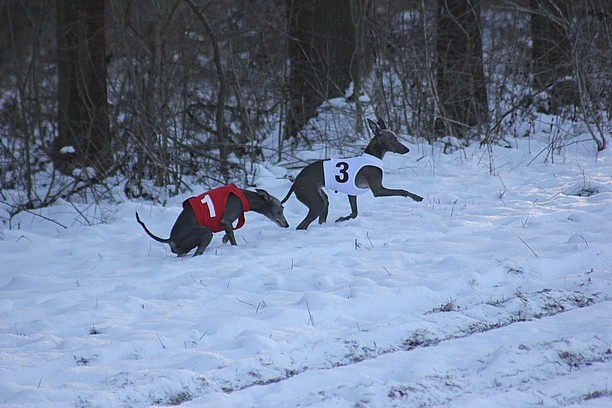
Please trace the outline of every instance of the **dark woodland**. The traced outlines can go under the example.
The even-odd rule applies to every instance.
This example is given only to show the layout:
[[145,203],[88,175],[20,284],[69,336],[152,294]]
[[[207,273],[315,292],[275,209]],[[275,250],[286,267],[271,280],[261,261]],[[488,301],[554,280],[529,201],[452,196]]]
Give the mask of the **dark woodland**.
[[0,0],[0,88],[0,201],[11,207],[10,214],[73,197],[87,201],[114,199],[112,186],[122,185],[126,197],[157,200],[189,189],[188,181],[211,186],[232,182],[251,184],[253,163],[267,161],[292,163],[295,153],[323,140],[331,145],[344,142],[306,127],[326,100],[343,97],[352,110],[331,112],[354,123],[353,133],[342,136],[353,141],[365,134],[366,107],[390,123],[403,135],[429,143],[457,140],[461,143],[506,144],[510,137],[529,137],[508,133],[513,122],[533,120],[535,111],[586,124],[598,150],[605,150],[612,112],[612,11],[608,0],[563,1],[541,0],[440,0],[431,2],[400,0],[105,0],[76,1]]

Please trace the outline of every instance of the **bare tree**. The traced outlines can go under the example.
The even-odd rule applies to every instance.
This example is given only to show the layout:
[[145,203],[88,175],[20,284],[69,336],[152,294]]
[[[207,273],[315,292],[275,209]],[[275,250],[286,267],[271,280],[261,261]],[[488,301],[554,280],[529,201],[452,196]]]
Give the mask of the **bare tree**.
[[52,6],[46,3],[24,0],[22,1],[4,1],[0,3],[0,66],[0,85],[2,96],[0,106],[0,189],[13,188],[25,195],[21,200],[29,206],[45,200],[37,196],[33,180],[36,174],[44,165],[46,157],[43,151],[46,147],[46,142],[51,130],[48,124],[55,114],[53,74],[48,67],[52,67],[55,59],[48,51],[53,45],[53,33],[50,25]]
[[552,113],[559,113],[562,106],[576,103],[575,83],[570,77],[572,72],[571,43],[565,23],[569,21],[571,1],[531,0],[530,4],[531,10],[532,56],[532,67],[533,85],[536,90],[547,91],[551,94],[551,99],[546,111]]
[[463,138],[469,137],[473,127],[487,123],[489,114],[483,66],[482,46],[480,20],[480,0],[439,0],[438,5],[437,36],[437,97],[440,120],[440,132]]
[[[189,183],[216,184],[242,179],[246,185],[255,179],[259,161],[270,157],[270,149],[280,153],[287,138],[295,142],[307,132],[299,132],[326,99],[346,95],[342,110],[325,110],[326,121],[311,121],[317,133],[326,147],[343,148],[345,140],[328,138],[328,129],[359,129],[364,112],[375,111],[406,133],[433,143],[436,136],[452,134],[466,139],[477,130],[489,144],[503,142],[506,134],[527,136],[538,110],[555,111],[557,120],[573,120],[575,130],[592,136],[599,150],[606,146],[612,97],[609,63],[612,49],[609,0],[562,1],[494,0],[440,0],[434,3],[421,0],[312,0],[110,0],[41,2],[33,0],[0,0],[0,69],[0,187],[1,200],[5,189],[17,190],[20,203],[15,210],[52,203],[57,197],[94,192],[91,184],[74,177],[55,177],[54,168],[75,176],[74,170],[91,168],[102,178],[114,159],[121,178],[112,179],[124,184],[127,196],[160,199],[160,190],[170,195],[191,189]],[[265,143],[273,132],[278,132],[278,150]],[[372,99],[362,104],[359,96],[365,92]],[[345,94],[353,82],[353,95]]]
[[355,129],[357,134],[363,134],[363,125],[365,121],[361,99],[363,84],[364,79],[371,70],[372,60],[371,45],[368,36],[369,31],[372,27],[373,9],[373,2],[370,0],[356,0],[350,2],[351,19],[354,26],[354,34],[355,38],[354,45],[355,47],[353,59],[351,66],[351,77],[353,84],[353,94],[351,98],[355,104]]
[[326,99],[342,95],[351,80],[351,66],[355,49],[355,28],[351,16],[351,0],[330,1],[324,0],[288,0],[287,10],[289,22],[289,45],[288,49],[290,64],[287,116],[284,131],[284,139],[295,138],[305,124],[314,114],[317,107]]
[[58,122],[58,135],[51,148],[51,157],[57,169],[70,175],[74,169],[93,168],[99,178],[107,174],[112,164],[111,139],[107,106],[105,38],[104,15],[104,0],[93,0],[84,2],[76,0],[57,0],[56,7],[57,18],[58,90],[59,103]]
[[595,0],[580,2],[543,0],[530,2],[532,41],[532,66],[533,86],[538,91],[543,91],[547,97],[546,103],[537,105],[543,112],[566,116],[568,110],[575,112],[572,116],[581,118],[599,151],[606,147],[603,113],[607,104],[609,108],[611,98],[609,90],[611,77],[610,72],[610,18],[612,14],[605,1]]
[[430,141],[435,139],[434,124],[436,76],[435,41],[437,3],[423,1],[417,2],[402,2],[392,3],[385,8],[379,7],[375,15],[374,36],[376,57],[375,64],[375,80],[371,91],[376,111],[379,116],[388,118],[393,125],[405,127],[404,132]]
[[196,15],[203,26],[207,35],[211,42],[213,49],[213,60],[217,74],[218,83],[217,104],[215,118],[217,139],[219,151],[220,173],[225,182],[229,182],[228,159],[228,144],[225,138],[225,106],[228,92],[225,71],[221,59],[221,52],[219,42],[215,33],[206,17],[191,0],[184,0]]

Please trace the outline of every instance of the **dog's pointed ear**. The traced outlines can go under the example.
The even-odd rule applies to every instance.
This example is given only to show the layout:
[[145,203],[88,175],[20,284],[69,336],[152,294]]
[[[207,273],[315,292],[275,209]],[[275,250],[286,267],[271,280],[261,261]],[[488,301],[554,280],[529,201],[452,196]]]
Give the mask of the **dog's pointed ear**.
[[369,127],[373,134],[376,134],[379,129],[378,125],[373,121],[371,119],[367,119],[367,122]]
[[266,201],[266,202],[270,200],[270,194],[266,191],[262,189],[255,189],[256,193]]
[[378,124],[379,128],[385,130],[383,129],[388,129],[386,125],[386,124],[382,118],[378,118]]

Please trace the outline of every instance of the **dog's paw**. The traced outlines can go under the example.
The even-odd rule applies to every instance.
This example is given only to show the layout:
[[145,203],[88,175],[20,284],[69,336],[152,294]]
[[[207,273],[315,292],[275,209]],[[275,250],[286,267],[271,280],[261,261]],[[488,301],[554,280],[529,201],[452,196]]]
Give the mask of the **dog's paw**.
[[353,219],[357,217],[357,214],[350,214],[350,215],[336,219],[335,223],[343,222],[348,220]]
[[229,242],[229,237],[226,235],[224,235],[222,239],[222,243],[225,244],[228,242]]
[[413,198],[414,201],[419,202],[423,201],[423,197],[417,195],[416,194]]

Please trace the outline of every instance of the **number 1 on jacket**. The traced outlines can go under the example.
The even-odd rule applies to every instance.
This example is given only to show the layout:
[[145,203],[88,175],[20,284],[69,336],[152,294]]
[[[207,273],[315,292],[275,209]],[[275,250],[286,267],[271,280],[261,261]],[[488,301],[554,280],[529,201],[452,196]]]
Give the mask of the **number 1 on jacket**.
[[207,195],[202,198],[201,203],[207,206],[209,213],[210,218],[215,218],[216,214],[214,206],[211,198],[210,195]]

